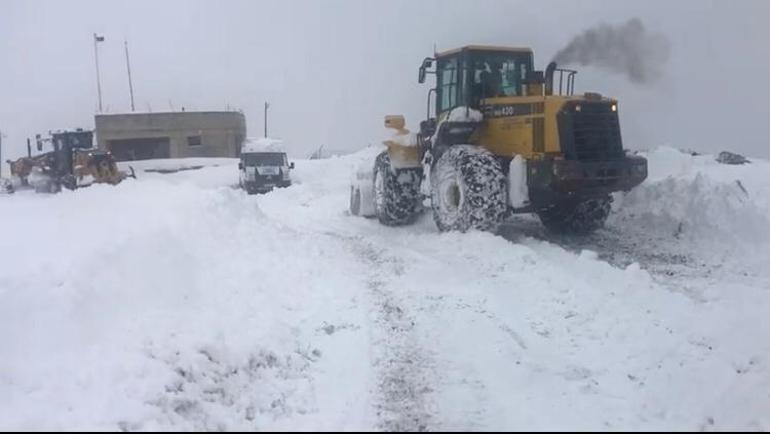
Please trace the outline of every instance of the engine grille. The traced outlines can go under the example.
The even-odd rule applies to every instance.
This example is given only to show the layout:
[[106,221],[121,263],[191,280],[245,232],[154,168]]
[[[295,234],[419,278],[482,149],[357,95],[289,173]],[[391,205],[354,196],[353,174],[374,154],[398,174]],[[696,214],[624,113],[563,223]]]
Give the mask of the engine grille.
[[603,161],[619,159],[624,156],[618,116],[616,111],[612,111],[612,103],[602,102],[587,103],[582,101],[566,104],[559,116],[559,129],[562,147],[566,157],[570,159],[585,161]]

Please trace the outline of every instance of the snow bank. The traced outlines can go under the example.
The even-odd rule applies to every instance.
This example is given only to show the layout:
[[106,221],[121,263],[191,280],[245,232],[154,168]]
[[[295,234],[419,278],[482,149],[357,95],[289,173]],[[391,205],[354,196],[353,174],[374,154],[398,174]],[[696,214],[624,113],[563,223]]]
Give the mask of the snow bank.
[[237,163],[239,159],[231,158],[199,158],[155,159],[119,162],[118,167],[122,170],[128,170],[131,166],[138,172],[173,173],[186,170],[196,170],[205,167],[230,166]]
[[[139,182],[150,180],[173,184],[184,184],[189,186],[214,188],[224,186],[238,186],[238,159],[232,158],[183,158],[181,159],[160,159],[123,162],[118,163],[119,169],[128,172],[130,171],[129,167],[133,167]],[[123,183],[135,182],[129,179]]]
[[[261,197],[249,196],[223,182],[218,166],[166,175],[152,174],[114,186],[99,185],[57,195],[16,194],[0,201],[0,225],[4,239],[0,259],[0,339],[3,343],[3,356],[0,360],[0,429],[103,430],[148,430],[363,429],[370,426],[366,401],[353,398],[367,395],[368,379],[358,365],[362,358],[348,359],[338,340],[349,350],[365,343],[367,339],[344,332],[329,335],[320,329],[326,325],[364,324],[358,311],[328,309],[330,300],[353,298],[359,294],[361,268],[343,243],[327,235],[306,232],[266,217],[259,207]],[[329,270],[340,269],[341,260],[348,274],[330,275]],[[237,167],[230,166],[231,176],[237,180]]]
[[742,166],[728,166],[719,164],[709,155],[693,156],[671,148],[659,148],[645,155],[649,164],[649,177],[644,183],[627,194],[616,195],[616,212],[610,220],[621,221],[625,227],[633,227],[652,233],[679,238],[701,243],[710,242],[737,244],[764,242],[770,241],[770,176],[770,163],[757,160],[755,164]]
[[[17,194],[0,198],[0,343],[0,429],[117,430],[512,430],[687,430],[766,429],[770,426],[768,320],[767,272],[744,278],[730,269],[709,268],[686,278],[708,298],[689,297],[676,280],[650,274],[637,263],[617,268],[592,251],[569,251],[557,244],[524,236],[514,242],[488,233],[438,233],[428,213],[411,226],[394,228],[346,214],[351,174],[359,164],[373,165],[374,147],[349,156],[296,163],[301,183],[261,196],[248,196],[230,186],[237,178],[237,165],[209,167],[166,175],[151,173],[114,187],[102,185],[56,195]],[[768,210],[767,163],[728,167],[663,149],[649,153],[651,179],[621,201],[610,228],[664,234],[684,220],[685,231],[675,241],[692,250],[700,248],[688,233],[706,225],[723,240],[722,225],[758,224],[744,219],[747,209]],[[748,193],[748,205],[731,186],[737,178]],[[689,210],[703,213],[703,221],[696,225]],[[744,213],[720,215],[729,205]]]

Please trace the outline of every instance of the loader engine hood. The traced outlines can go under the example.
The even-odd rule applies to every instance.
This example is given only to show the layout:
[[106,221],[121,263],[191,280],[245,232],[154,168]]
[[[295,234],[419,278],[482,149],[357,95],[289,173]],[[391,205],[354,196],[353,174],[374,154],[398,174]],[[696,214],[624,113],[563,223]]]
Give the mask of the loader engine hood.
[[618,105],[616,100],[604,98],[597,94],[587,94],[579,98],[571,98],[565,102],[557,114],[557,123],[561,146],[566,158],[571,160],[592,161],[617,160],[623,158],[625,154],[622,143],[618,113]]

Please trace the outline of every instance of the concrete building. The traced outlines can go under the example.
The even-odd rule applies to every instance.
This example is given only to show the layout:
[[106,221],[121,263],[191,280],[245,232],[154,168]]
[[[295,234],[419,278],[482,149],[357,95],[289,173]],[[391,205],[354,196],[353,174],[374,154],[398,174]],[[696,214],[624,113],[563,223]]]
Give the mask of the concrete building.
[[241,112],[229,111],[219,112],[179,112],[100,114],[95,116],[95,129],[98,148],[112,152],[118,161],[123,161],[162,158],[209,157],[237,157],[246,135],[245,117]]

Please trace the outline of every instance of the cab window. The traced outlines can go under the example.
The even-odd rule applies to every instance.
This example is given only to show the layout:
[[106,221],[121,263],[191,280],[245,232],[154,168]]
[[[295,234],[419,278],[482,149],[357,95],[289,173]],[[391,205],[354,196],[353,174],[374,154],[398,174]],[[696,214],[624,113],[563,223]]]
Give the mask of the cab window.
[[437,73],[437,108],[439,113],[449,110],[457,106],[459,76],[458,60],[456,56],[446,59],[439,59]]
[[513,53],[474,53],[472,61],[472,92],[476,100],[487,98],[519,96],[523,95],[523,85],[531,64],[531,56],[527,54]]

